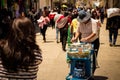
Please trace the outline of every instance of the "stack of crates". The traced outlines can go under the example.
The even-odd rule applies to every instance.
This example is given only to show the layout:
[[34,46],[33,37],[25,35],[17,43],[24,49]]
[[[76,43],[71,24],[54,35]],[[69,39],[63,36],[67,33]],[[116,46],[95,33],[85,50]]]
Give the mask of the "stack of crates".
[[67,77],[66,76],[66,80],[88,80],[93,74],[92,75],[93,71],[93,55],[94,51],[92,50],[91,50],[89,55],[86,57],[81,57],[83,58],[79,57],[72,57],[68,55],[67,54],[67,58],[69,58],[70,62],[69,61],[70,67],[70,71]]

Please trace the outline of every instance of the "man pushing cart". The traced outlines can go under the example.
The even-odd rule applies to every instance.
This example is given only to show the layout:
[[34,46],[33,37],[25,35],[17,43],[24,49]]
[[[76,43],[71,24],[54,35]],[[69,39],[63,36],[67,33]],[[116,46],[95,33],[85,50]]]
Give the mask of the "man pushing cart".
[[[87,12],[83,10],[82,10],[78,12],[78,18],[77,16],[78,24],[78,28],[76,32],[75,37],[72,37],[72,42],[76,41],[80,34],[81,36],[80,42],[83,42],[81,43],[74,43],[69,46],[68,45],[67,57],[67,61],[71,60],[70,61],[70,72],[68,76],[65,78],[68,80],[94,80],[93,78],[91,79],[90,79],[94,73],[96,68],[96,59],[98,52],[100,44],[99,39],[99,30],[98,25],[96,20],[92,19],[90,13]],[[72,75],[72,78],[70,79],[70,75]],[[75,46],[76,44],[77,46],[77,47]]]

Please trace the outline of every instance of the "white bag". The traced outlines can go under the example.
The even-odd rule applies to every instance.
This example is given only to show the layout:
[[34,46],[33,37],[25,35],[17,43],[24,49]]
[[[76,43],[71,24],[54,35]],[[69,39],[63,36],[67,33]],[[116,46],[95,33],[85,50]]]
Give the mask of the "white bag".
[[116,16],[120,16],[120,9],[118,8],[111,8],[107,9],[107,17],[110,18]]

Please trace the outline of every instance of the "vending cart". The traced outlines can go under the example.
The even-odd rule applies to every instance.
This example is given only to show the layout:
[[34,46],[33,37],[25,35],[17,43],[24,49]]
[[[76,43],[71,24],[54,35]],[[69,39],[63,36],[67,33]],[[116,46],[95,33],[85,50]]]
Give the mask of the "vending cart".
[[89,43],[75,43],[71,44],[68,48],[67,53],[67,61],[70,66],[70,71],[68,75],[66,76],[66,80],[88,80],[91,76],[92,78],[93,72],[93,55],[94,51],[93,49],[93,45]]

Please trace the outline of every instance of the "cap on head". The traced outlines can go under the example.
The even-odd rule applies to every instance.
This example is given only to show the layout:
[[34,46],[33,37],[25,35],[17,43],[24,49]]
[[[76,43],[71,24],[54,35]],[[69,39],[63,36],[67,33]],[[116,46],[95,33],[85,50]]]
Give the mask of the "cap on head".
[[78,15],[77,20],[80,22],[85,22],[91,18],[91,17],[90,13],[83,10],[82,10],[78,12]]

